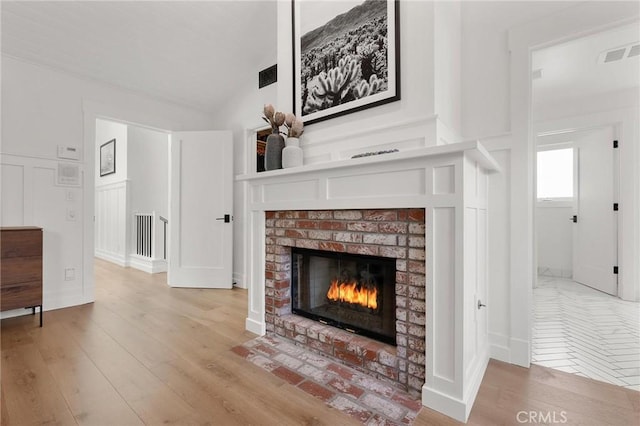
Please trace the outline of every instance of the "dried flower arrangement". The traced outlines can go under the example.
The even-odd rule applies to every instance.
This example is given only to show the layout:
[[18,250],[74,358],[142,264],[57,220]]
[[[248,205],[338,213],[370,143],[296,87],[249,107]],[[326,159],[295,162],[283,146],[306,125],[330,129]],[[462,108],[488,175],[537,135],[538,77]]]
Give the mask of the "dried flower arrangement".
[[270,124],[273,133],[280,133],[280,126],[284,125],[285,119],[285,114],[281,112],[276,112],[274,106],[271,104],[265,104],[263,111],[264,114],[263,119]]
[[[274,106],[271,104],[265,104],[263,111],[264,115],[262,118],[269,123],[272,129],[273,133],[281,133],[285,134],[289,137],[299,138],[304,133],[304,126],[303,121],[291,113],[276,112]],[[281,132],[280,128],[283,124],[286,128],[287,132]]]
[[287,129],[287,136],[292,137],[299,138],[303,134],[304,130],[304,125],[301,119],[297,118],[294,114],[288,112],[285,116],[285,126]]

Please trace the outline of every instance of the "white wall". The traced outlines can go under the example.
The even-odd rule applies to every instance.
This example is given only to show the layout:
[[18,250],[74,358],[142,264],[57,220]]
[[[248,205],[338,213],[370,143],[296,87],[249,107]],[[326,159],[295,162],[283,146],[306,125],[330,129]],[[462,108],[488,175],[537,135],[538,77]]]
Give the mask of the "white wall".
[[[93,256],[94,247],[93,224],[94,209],[95,139],[96,118],[108,118],[140,123],[157,128],[171,130],[202,130],[214,127],[212,117],[208,114],[73,76],[68,74],[3,56],[2,62],[2,192],[2,225],[39,225],[44,227],[44,309],[48,310],[94,301]],[[64,187],[55,185],[57,165],[56,152],[58,144],[77,146],[81,151],[81,158],[77,163],[81,170],[82,185],[78,187]],[[75,268],[75,280],[64,281],[64,268]],[[77,213],[77,221],[65,220],[69,206]],[[8,186],[12,187],[9,198],[11,203],[6,202],[4,195]],[[3,317],[23,313],[18,311],[3,313]]]
[[513,27],[551,15],[580,3],[576,1],[549,2],[523,1],[463,1],[461,5],[461,62],[462,134],[465,139],[494,137],[511,131],[510,70],[510,56],[508,42],[508,30]]
[[[461,2],[446,1],[446,2],[434,2],[434,59],[435,101],[434,110],[444,125],[455,132],[461,132],[461,41]],[[452,143],[459,141],[454,139],[447,142]]]
[[573,214],[573,208],[570,206],[546,206],[539,203],[536,210],[537,269],[539,275],[568,278],[572,278],[572,256],[573,250],[572,223],[569,219]]
[[[533,116],[532,119],[534,123],[537,123],[564,118],[574,117],[614,110],[637,107],[640,101],[640,92],[638,88],[631,88],[578,99],[573,99],[560,102],[556,101],[535,107],[532,112]],[[535,96],[535,90],[532,95]]]

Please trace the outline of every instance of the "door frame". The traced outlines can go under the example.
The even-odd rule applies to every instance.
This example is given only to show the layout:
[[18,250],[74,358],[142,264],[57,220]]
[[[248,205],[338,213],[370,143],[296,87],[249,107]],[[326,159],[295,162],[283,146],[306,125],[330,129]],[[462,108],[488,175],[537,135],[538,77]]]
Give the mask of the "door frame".
[[100,119],[139,127],[170,134],[173,128],[179,129],[183,126],[179,123],[173,123],[152,117],[140,110],[83,99],[82,107],[83,113],[83,137],[84,143],[82,157],[84,161],[84,173],[82,185],[83,189],[83,208],[84,212],[83,231],[83,296],[87,302],[95,301],[95,283],[94,260],[95,236],[94,231],[95,203],[95,154],[96,120]]
[[[510,53],[510,116],[512,145],[511,150],[510,215],[510,283],[508,316],[509,320],[508,351],[503,357],[513,364],[529,367],[531,358],[531,327],[532,285],[537,272],[534,268],[535,233],[533,179],[533,160],[535,149],[535,133],[533,127],[531,65],[533,52],[546,47],[625,25],[638,23],[638,4],[631,2],[608,4],[604,14],[601,2],[586,2],[560,11],[543,21],[536,21],[508,30],[508,46]],[[623,131],[630,141],[620,147],[629,151],[626,164],[621,164],[621,174],[632,179],[630,188],[621,188],[621,192],[628,190],[630,199],[619,210],[621,226],[628,228],[630,249],[620,255],[620,260],[626,269],[625,280],[639,282],[640,276],[640,191],[633,184],[639,177],[637,165],[640,161],[640,150],[632,145],[638,145],[637,123],[628,111],[615,111],[623,117]],[[624,297],[636,299],[640,296],[636,288]]]

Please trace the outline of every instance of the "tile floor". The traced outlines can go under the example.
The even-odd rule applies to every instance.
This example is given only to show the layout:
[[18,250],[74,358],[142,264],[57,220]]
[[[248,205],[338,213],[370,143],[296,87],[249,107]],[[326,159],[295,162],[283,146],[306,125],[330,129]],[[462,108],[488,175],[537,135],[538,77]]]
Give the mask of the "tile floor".
[[541,365],[640,391],[640,303],[624,301],[567,279],[539,276],[537,286],[534,290],[532,346],[532,362]]
[[234,352],[313,396],[322,400],[328,405],[344,412],[367,426],[379,425],[410,425],[415,419],[422,406],[420,401],[390,384],[379,380],[295,345],[277,336],[262,336],[232,348]]

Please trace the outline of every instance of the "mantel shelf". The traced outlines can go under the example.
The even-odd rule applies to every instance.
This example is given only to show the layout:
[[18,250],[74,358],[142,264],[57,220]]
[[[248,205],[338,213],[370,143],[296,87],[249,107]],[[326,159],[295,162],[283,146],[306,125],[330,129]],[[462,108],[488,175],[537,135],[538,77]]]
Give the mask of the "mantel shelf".
[[457,153],[465,153],[475,160],[486,170],[499,173],[501,169],[497,162],[489,153],[479,141],[468,141],[453,144],[414,149],[398,152],[351,159],[347,159],[313,164],[294,168],[247,174],[235,176],[236,181],[254,181],[285,176],[292,176],[324,171],[348,168],[356,168],[360,166],[368,166],[374,164],[385,164],[430,157],[441,156]]

